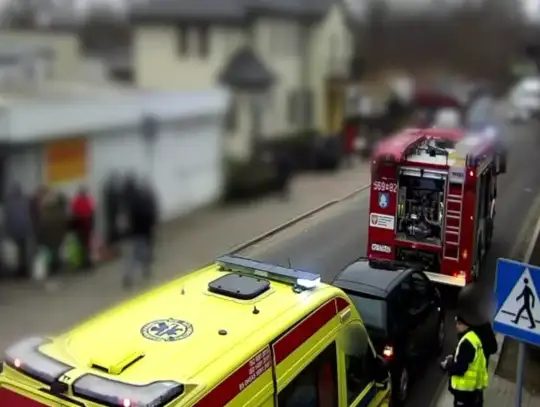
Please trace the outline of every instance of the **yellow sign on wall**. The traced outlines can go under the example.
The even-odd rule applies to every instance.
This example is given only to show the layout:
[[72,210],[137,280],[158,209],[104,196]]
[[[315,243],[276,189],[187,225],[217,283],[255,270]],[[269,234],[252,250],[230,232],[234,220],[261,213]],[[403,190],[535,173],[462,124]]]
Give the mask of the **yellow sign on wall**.
[[74,181],[86,178],[87,174],[87,140],[84,138],[74,138],[76,139],[61,140],[47,143],[45,147],[45,174],[47,184],[56,184]]

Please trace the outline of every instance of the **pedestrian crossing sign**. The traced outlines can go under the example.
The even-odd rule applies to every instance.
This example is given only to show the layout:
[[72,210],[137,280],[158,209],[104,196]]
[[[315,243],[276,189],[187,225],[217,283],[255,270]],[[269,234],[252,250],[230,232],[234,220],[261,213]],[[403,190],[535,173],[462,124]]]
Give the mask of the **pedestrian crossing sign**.
[[496,275],[495,291],[497,302],[497,309],[494,320],[494,330],[500,333],[520,341],[540,346],[540,302],[538,293],[540,292],[540,268],[508,259],[498,259]]

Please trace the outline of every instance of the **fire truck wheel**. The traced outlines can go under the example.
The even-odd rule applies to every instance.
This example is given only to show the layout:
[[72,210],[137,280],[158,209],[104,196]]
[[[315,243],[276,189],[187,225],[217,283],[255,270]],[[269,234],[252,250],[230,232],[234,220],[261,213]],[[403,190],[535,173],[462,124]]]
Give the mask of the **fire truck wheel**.
[[476,257],[476,261],[472,268],[471,273],[473,282],[479,281],[478,280],[481,268],[483,258],[482,257],[482,250],[481,246],[478,250],[477,256]]
[[486,243],[486,252],[490,250],[492,241],[493,231],[493,222],[490,222],[489,226],[488,227]]

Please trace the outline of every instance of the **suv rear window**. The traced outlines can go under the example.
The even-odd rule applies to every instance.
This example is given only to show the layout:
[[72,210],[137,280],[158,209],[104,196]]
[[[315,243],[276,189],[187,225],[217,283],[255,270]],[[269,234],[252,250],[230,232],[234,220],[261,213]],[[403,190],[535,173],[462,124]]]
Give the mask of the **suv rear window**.
[[386,302],[382,299],[354,294],[352,293],[347,293],[353,303],[356,307],[361,316],[365,326],[382,330],[387,330],[387,309]]

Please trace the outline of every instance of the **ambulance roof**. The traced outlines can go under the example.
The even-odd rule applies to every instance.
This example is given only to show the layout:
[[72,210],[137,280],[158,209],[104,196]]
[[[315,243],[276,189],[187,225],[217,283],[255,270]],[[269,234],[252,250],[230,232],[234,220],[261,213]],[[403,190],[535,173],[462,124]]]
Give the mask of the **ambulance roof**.
[[[112,309],[82,324],[70,331],[54,339],[52,343],[42,346],[42,352],[82,371],[104,376],[114,380],[131,383],[146,383],[157,380],[173,380],[179,383],[206,386],[212,385],[250,358],[286,330],[331,298],[344,295],[339,289],[322,283],[313,288],[301,292],[293,290],[293,284],[258,277],[261,283],[256,283],[253,276],[243,275],[244,280],[238,288],[239,296],[229,296],[211,291],[209,284],[213,284],[214,290],[231,289],[230,282],[216,280],[223,276],[232,275],[234,280],[238,274],[220,270],[219,264],[214,264],[170,283]],[[257,284],[269,284],[269,289],[253,298],[242,297],[241,290],[257,290]],[[102,373],[115,366],[121,370],[118,374]],[[174,328],[167,334],[167,328]]]

